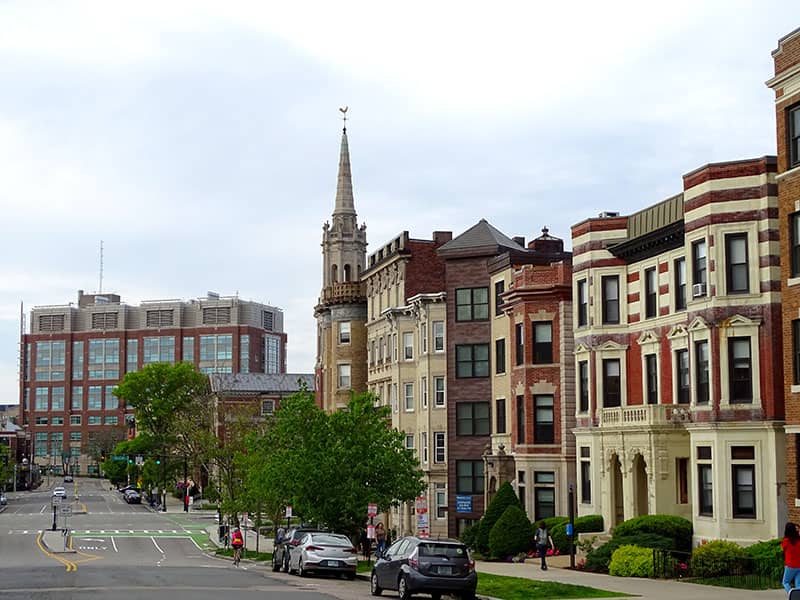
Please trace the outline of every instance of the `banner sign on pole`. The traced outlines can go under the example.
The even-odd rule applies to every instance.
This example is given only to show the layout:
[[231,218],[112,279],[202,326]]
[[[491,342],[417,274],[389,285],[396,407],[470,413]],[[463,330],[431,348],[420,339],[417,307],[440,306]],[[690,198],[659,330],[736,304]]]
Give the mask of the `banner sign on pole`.
[[290,518],[293,516],[292,511],[292,506],[290,505],[286,507],[285,512],[285,516],[286,518]]
[[376,538],[375,537],[375,526],[371,524],[367,526],[367,538],[371,540]]
[[367,516],[369,517],[373,517],[377,516],[377,504],[373,503],[369,503],[368,505],[368,509]]

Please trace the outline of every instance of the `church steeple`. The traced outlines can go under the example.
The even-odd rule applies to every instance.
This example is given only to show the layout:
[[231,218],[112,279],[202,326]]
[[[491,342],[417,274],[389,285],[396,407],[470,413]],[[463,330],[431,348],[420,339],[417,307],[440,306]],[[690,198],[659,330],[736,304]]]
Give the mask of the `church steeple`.
[[[346,127],[343,127],[340,150],[338,175],[335,204],[333,215],[356,215],[354,204],[352,180],[349,151]],[[346,119],[346,107],[343,111]]]

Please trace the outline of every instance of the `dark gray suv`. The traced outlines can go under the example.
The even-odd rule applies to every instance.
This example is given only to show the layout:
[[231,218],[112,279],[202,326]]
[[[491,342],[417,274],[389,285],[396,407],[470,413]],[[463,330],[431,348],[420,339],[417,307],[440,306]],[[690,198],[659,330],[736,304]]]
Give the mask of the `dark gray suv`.
[[371,593],[376,596],[380,595],[384,589],[397,591],[401,600],[405,600],[418,593],[429,593],[434,600],[439,600],[443,594],[457,594],[464,600],[474,600],[477,586],[477,576],[474,563],[470,557],[466,546],[457,540],[424,538],[413,536],[400,538],[377,558],[371,574]]

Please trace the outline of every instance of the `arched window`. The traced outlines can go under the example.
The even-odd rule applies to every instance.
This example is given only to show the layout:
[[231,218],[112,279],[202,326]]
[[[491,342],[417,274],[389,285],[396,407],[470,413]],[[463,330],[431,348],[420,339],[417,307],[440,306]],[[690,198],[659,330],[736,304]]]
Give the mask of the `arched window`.
[[349,264],[345,264],[344,267],[344,281],[347,282],[351,281],[351,267]]
[[333,283],[337,283],[338,281],[338,265],[334,264],[332,267],[331,282]]

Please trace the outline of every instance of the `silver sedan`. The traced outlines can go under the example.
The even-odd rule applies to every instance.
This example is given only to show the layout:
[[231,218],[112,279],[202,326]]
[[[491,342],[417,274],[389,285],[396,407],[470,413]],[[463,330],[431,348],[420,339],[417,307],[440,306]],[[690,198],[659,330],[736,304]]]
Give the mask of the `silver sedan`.
[[289,561],[289,572],[305,576],[311,573],[333,573],[343,575],[349,579],[355,578],[359,554],[347,536],[341,534],[312,532],[304,535],[297,546],[291,549]]

